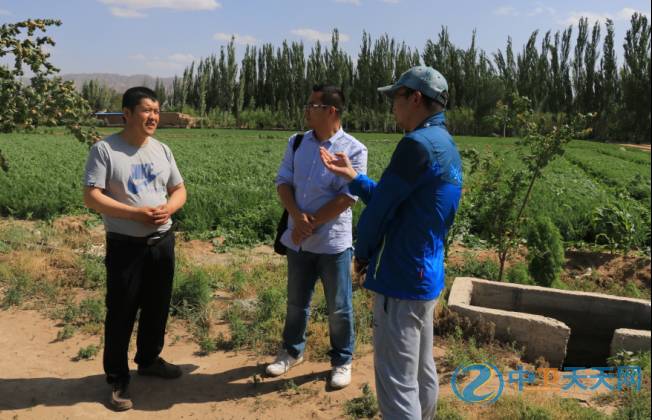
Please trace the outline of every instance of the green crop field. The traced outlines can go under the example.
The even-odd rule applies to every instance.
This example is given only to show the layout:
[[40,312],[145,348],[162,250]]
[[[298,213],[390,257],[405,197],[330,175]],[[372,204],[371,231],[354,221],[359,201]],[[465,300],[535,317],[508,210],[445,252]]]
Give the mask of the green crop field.
[[[276,197],[274,178],[290,132],[242,130],[182,129],[161,129],[156,136],[171,147],[187,184],[189,195],[188,203],[177,217],[181,229],[196,237],[222,236],[231,244],[248,244],[271,241],[281,209]],[[595,234],[591,227],[592,216],[597,209],[613,202],[627,209],[638,233],[636,243],[639,248],[649,247],[650,217],[650,154],[642,151],[625,149],[617,145],[580,141],[575,141],[568,145],[565,155],[552,163],[545,171],[545,175],[535,186],[533,197],[528,210],[529,214],[544,213],[553,219],[567,241],[593,241]],[[55,130],[42,133],[0,135],[0,147],[9,165],[9,172],[0,172],[0,214],[20,218],[47,219],[58,215],[85,212],[81,200],[82,178],[87,149],[62,131]],[[369,148],[369,174],[377,179],[386,165],[400,135],[374,133],[355,135]],[[482,154],[490,150],[513,160],[514,139],[460,137],[455,138],[461,150],[473,148]],[[354,212],[357,218],[363,205],[356,204]]]

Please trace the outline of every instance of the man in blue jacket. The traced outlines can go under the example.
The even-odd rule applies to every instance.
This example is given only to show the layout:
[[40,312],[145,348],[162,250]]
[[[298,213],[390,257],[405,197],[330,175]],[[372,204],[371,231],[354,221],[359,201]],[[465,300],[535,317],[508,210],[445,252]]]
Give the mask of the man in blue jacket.
[[438,391],[438,380],[433,355],[433,313],[437,298],[444,287],[444,240],[458,207],[462,189],[462,164],[457,148],[445,125],[444,109],[447,101],[447,82],[439,72],[427,66],[416,66],[403,73],[395,84],[377,89],[392,98],[392,108],[396,121],[407,132],[397,146],[388,165],[378,183],[355,171],[345,155],[321,150],[322,161],[328,169],[348,180],[351,193],[360,197],[367,204],[358,223],[358,235],[354,255],[355,271],[367,273],[364,287],[375,292],[374,315],[374,365],[379,405],[384,419],[431,419],[435,416]]

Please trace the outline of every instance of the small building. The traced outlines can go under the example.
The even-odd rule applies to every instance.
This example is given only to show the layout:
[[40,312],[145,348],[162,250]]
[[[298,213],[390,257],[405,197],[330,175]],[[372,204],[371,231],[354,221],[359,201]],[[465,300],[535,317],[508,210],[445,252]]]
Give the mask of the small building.
[[[195,126],[197,122],[197,118],[190,116],[191,115],[175,112],[160,112],[159,128],[191,128]],[[109,127],[117,127],[125,125],[124,124],[123,112],[99,112],[94,115],[102,125]]]
[[122,112],[97,112],[95,115],[96,117],[104,126],[111,127],[123,126],[125,122],[124,121]]

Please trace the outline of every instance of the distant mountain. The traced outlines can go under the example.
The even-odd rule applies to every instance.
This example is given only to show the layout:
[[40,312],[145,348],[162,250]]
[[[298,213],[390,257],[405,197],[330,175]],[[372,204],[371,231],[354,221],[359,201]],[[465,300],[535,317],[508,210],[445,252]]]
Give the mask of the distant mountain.
[[[65,80],[69,80],[74,82],[76,88],[80,91],[83,83],[92,80],[96,80],[103,84],[104,84],[120,93],[133,86],[145,86],[153,88],[155,84],[156,78],[148,75],[133,75],[129,76],[107,73],[82,73],[80,74],[62,74],[61,77]],[[174,77],[168,77],[166,78],[160,78],[167,90],[171,89]]]

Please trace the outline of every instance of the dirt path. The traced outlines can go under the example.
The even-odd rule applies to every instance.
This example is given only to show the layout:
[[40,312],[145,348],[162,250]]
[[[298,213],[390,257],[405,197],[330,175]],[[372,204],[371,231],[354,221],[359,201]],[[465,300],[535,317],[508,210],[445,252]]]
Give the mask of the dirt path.
[[641,150],[648,152],[652,151],[651,150],[651,145],[649,144],[620,144],[621,146],[638,149]]
[[[347,400],[361,395],[360,387],[366,382],[373,386],[372,354],[368,353],[355,361],[352,386],[340,391],[326,390],[326,381],[330,364],[305,362],[281,378],[262,378],[264,382],[254,385],[254,375],[260,375],[270,358],[245,353],[217,352],[205,357],[196,356],[197,346],[183,336],[174,343],[167,345],[162,354],[166,359],[182,365],[184,377],[170,382],[133,375],[131,390],[135,409],[119,414],[120,418],[161,419],[193,418],[198,419],[332,419],[344,417],[343,407]],[[73,361],[79,348],[98,343],[100,337],[77,334],[63,343],[54,340],[59,329],[55,322],[35,311],[27,310],[0,311],[0,347],[3,356],[0,360],[0,419],[58,419],[79,418],[90,419],[115,418],[116,414],[108,408],[107,403],[110,390],[102,373],[101,356],[89,361]],[[173,328],[167,339],[168,343],[174,341],[178,332]],[[444,354],[440,348],[435,354]]]

